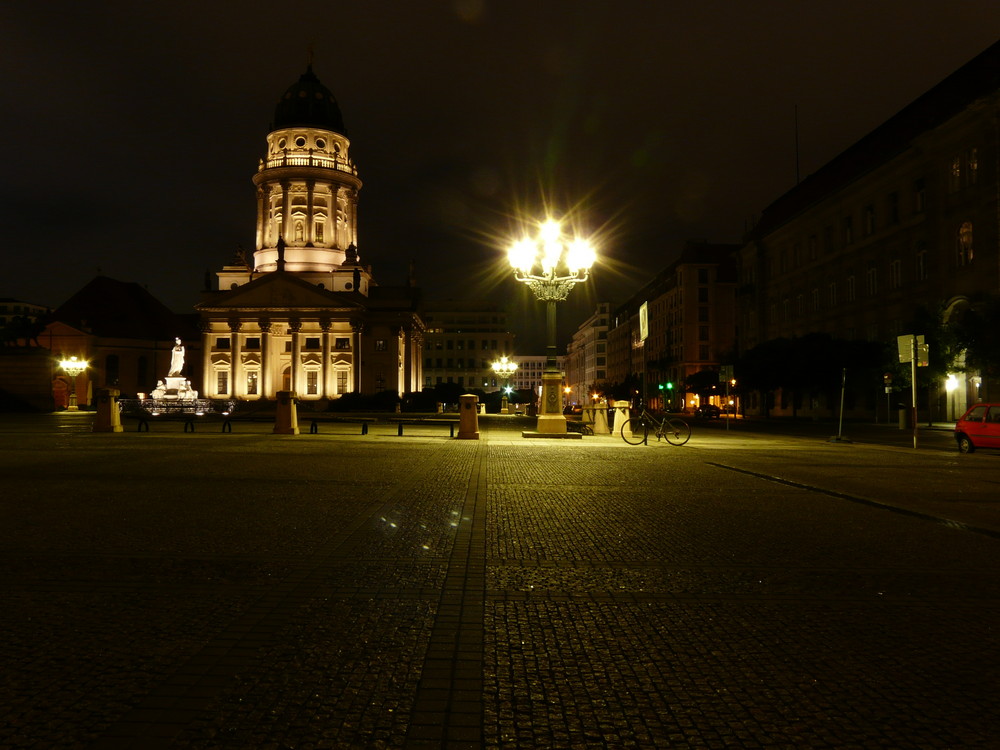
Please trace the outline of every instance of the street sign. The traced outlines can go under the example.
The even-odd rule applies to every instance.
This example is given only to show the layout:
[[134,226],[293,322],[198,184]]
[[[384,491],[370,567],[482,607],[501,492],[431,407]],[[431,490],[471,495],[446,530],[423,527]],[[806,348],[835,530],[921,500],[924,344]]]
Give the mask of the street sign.
[[[912,361],[914,349],[914,335],[909,335],[897,336],[897,344],[899,360],[900,363],[908,363]],[[924,335],[916,335],[916,352],[917,366],[928,366],[929,360],[929,345],[925,343],[925,339]]]

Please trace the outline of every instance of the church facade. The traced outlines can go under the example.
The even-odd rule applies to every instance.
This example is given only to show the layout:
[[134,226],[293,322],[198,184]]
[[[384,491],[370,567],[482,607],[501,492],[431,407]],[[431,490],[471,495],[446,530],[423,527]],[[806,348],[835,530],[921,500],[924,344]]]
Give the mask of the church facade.
[[242,253],[218,273],[218,291],[208,292],[197,308],[202,326],[203,394],[207,398],[253,400],[275,398],[278,391],[291,390],[302,400],[336,399],[347,393],[412,392],[421,389],[421,354],[424,326],[417,312],[418,290],[413,287],[381,287],[374,280],[371,267],[362,263],[358,250],[358,197],[362,184],[349,152],[350,144],[336,98],[317,78],[310,67],[277,103],[264,155],[253,178],[257,199],[256,243],[252,257]]

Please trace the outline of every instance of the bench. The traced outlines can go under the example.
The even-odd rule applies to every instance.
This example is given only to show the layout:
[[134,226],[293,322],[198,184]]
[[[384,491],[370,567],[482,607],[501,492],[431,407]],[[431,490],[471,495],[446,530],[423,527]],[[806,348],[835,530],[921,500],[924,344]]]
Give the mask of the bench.
[[361,423],[361,434],[366,435],[369,431],[369,424],[378,421],[374,418],[356,417],[357,418],[343,417],[333,417],[325,415],[307,416],[301,417],[301,421],[309,421],[310,425],[309,434],[317,434],[319,431],[319,425],[324,422],[329,423]]
[[451,419],[429,418],[387,418],[388,423],[397,423],[397,436],[404,436],[403,425],[449,425],[450,437],[454,437],[455,433],[455,427],[459,422],[459,420]]

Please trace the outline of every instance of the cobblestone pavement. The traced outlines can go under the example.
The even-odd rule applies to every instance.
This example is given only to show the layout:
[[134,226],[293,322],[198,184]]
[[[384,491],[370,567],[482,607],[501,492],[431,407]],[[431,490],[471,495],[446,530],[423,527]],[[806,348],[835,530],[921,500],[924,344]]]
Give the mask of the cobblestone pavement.
[[687,446],[630,446],[611,436],[572,441],[522,439],[510,420],[483,419],[481,441],[451,440],[439,427],[367,434],[270,435],[266,425],[239,425],[232,434],[184,434],[179,424],[148,433],[90,434],[88,416],[0,417],[0,748],[728,748],[1000,748],[997,624],[1000,620],[1000,456],[982,452],[971,456],[698,430]]

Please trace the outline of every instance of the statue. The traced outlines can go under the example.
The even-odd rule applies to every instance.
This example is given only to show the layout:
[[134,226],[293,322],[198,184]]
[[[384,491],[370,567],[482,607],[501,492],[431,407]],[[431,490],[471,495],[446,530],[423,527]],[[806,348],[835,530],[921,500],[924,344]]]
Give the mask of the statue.
[[171,359],[168,377],[175,377],[180,376],[184,365],[185,349],[180,338],[175,338],[175,345],[172,350]]

